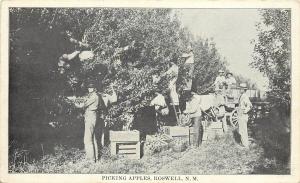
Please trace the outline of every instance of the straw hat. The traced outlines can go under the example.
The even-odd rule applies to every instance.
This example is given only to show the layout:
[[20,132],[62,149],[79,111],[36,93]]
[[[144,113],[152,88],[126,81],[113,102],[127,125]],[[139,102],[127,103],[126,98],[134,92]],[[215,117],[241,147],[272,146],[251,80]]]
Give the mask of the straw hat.
[[240,86],[240,88],[247,89],[247,84],[245,83],[241,83]]
[[88,83],[87,86],[87,88],[95,88],[95,84],[93,83]]
[[234,75],[230,72],[229,71],[226,75],[226,76],[231,75],[231,76]]

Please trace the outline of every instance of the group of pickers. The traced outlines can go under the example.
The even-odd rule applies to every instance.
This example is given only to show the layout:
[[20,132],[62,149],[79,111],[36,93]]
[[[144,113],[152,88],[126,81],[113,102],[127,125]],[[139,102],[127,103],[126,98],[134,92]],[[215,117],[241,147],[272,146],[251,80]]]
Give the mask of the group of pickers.
[[[179,96],[177,93],[176,87],[176,83],[178,76],[179,68],[175,62],[171,61],[169,69],[161,76],[169,75],[171,79],[170,78],[168,89],[169,90],[168,94],[170,99],[170,103],[174,110],[174,114],[177,115],[177,110],[179,110],[179,113],[188,115],[190,122],[193,126],[194,130],[194,136],[193,145],[197,147],[201,144],[202,140],[203,130],[202,115],[208,108],[206,104],[204,104],[204,97],[207,97],[207,95],[198,95],[192,86],[192,82],[194,67],[194,57],[193,50],[190,45],[187,50],[190,52],[182,54],[182,58],[185,58],[185,61],[183,65],[186,75],[185,82],[183,90]],[[210,106],[214,105],[218,107],[222,106],[225,112],[224,106],[228,99],[233,97],[232,89],[237,88],[237,83],[232,73],[228,72],[225,78],[225,73],[223,70],[219,70],[219,74],[216,78],[214,84],[211,86],[214,87],[214,96],[209,98],[210,99],[215,100],[215,103]],[[248,112],[251,110],[252,106],[248,96],[246,95],[247,87],[246,83],[241,83],[239,87],[241,92],[238,99],[238,121],[239,131],[241,142],[242,147],[248,148],[249,146],[247,128],[248,116]],[[165,97],[159,92],[156,92],[156,97],[151,101],[150,105],[155,106],[157,113],[158,118],[160,116],[167,115],[168,111],[168,106],[165,101]],[[223,129],[226,133],[227,130],[227,125],[226,116],[224,115],[222,121]],[[155,77],[157,82],[159,81],[160,77]]]
[[[168,93],[170,99],[170,103],[174,108],[174,114],[176,115],[176,110],[180,111],[179,104],[180,103],[184,103],[184,108],[180,108],[183,114],[188,114],[194,129],[195,134],[194,137],[194,146],[198,146],[201,144],[203,131],[202,118],[203,109],[202,107],[201,96],[192,91],[192,81],[194,69],[194,56],[192,47],[188,46],[188,53],[184,53],[181,57],[185,59],[184,65],[183,66],[186,71],[184,93],[179,97],[176,86],[179,70],[179,68],[174,61],[170,61],[170,67],[165,73],[160,76],[154,75],[153,78],[153,85],[157,84],[162,77],[167,76],[169,78]],[[116,102],[118,97],[112,85],[112,94],[105,94],[97,92],[95,83],[87,83],[88,94],[83,97],[74,97],[76,96],[67,97],[67,99],[73,103],[75,107],[85,109],[84,118],[85,125],[84,136],[84,147],[86,154],[86,158],[92,161],[96,161],[100,158],[98,150],[100,142],[96,141],[100,138],[96,138],[103,135],[98,134],[95,129],[99,122],[99,110],[107,109],[108,106]],[[241,136],[241,144],[247,148],[249,147],[247,129],[248,113],[252,106],[248,96],[245,94],[247,87],[244,83],[239,86],[243,89],[239,99],[238,121],[239,127],[239,132]],[[66,70],[70,67],[71,60],[78,56],[81,61],[83,60],[94,59],[93,51],[76,51],[70,54],[64,54],[59,58],[58,67],[59,73],[64,74]],[[214,83],[215,89],[215,93],[221,95],[230,95],[230,89],[237,84],[231,73],[227,73],[227,77],[224,76],[224,72],[220,69],[219,74]],[[164,97],[161,91],[157,91],[154,98],[149,102],[149,106],[154,106],[155,108],[157,117],[161,115],[169,115],[169,110]],[[70,37],[70,41],[84,48],[88,48],[88,44],[85,44]],[[181,100],[182,96],[184,96],[183,102]],[[223,130],[227,129],[226,124]]]

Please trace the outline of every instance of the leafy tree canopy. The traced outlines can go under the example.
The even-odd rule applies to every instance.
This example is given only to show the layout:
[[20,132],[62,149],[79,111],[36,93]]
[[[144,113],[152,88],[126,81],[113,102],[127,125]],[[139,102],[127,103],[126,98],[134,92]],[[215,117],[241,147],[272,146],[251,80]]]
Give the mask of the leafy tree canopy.
[[[119,96],[117,104],[111,107],[106,121],[112,126],[121,126],[129,121],[128,115],[130,115],[145,105],[146,98],[157,88],[167,91],[168,77],[164,77],[158,85],[154,85],[151,79],[153,74],[160,75],[166,71],[171,60],[176,61],[180,68],[184,61],[179,55],[187,51],[187,46],[192,44],[195,56],[195,80],[198,92],[203,92],[212,84],[219,69],[226,69],[226,60],[221,57],[212,39],[194,38],[188,30],[182,27],[176,15],[172,13],[170,9],[138,9],[116,8],[88,8],[84,9],[64,8],[10,8],[10,61],[12,74],[10,85],[13,90],[11,97],[19,96],[16,100],[16,105],[12,105],[14,116],[21,116],[30,104],[24,101],[37,96],[47,99],[45,106],[46,111],[54,110],[65,115],[75,115],[68,110],[62,110],[63,103],[58,96],[73,95],[80,95],[84,93],[85,83],[92,80],[106,93],[110,92],[109,84],[114,83]],[[76,48],[67,38],[66,31],[70,31],[75,39],[88,43],[95,54],[95,59],[84,62],[79,62],[79,70],[71,70],[62,76],[57,70],[57,64],[59,57],[63,54],[73,52]],[[179,90],[182,84],[182,78],[178,79]],[[18,121],[23,119],[14,119]]]
[[264,9],[259,11],[262,18],[260,23],[257,23],[258,39],[252,42],[255,44],[253,56],[253,61],[251,64],[252,67],[256,68],[266,76],[268,77],[270,90],[269,95],[275,105],[284,106],[289,108],[290,104],[291,75],[291,11],[283,9]]

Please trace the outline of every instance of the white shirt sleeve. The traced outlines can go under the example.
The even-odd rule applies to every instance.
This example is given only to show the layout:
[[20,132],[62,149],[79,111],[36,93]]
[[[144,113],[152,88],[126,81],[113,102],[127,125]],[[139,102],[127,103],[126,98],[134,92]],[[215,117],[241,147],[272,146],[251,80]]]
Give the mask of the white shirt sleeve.
[[81,51],[75,51],[72,53],[67,55],[69,61],[75,58],[80,52]]
[[218,77],[220,76],[216,77],[214,84],[216,85],[217,83],[218,85],[220,78]]
[[234,77],[232,77],[228,79],[228,84],[236,84],[236,81]]
[[244,100],[245,104],[245,112],[247,113],[251,110],[252,106],[252,104],[248,96],[246,97],[245,98],[245,102]]
[[102,97],[103,100],[106,107],[109,105],[114,103],[117,102],[117,96],[115,92],[114,91],[112,95],[107,94],[103,94]]
[[155,105],[163,107],[167,106],[166,103],[166,102],[163,96],[159,95],[157,96],[150,102],[150,106],[154,106]]
[[191,52],[189,53],[183,53],[181,57],[186,58],[192,56],[194,54]]

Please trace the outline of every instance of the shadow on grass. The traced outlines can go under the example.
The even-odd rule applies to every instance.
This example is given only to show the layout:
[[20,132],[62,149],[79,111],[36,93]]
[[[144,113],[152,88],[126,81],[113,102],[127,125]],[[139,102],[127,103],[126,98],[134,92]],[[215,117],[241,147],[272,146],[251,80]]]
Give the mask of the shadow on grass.
[[262,147],[264,151],[263,157],[261,159],[261,163],[254,167],[252,174],[290,174],[290,133],[285,131],[281,124],[278,120],[269,118],[261,118],[263,119],[256,120],[254,124],[249,124],[249,131],[251,131],[250,137],[254,139],[258,145]]
[[234,129],[232,132],[233,134],[234,140],[236,144],[240,144],[241,141],[240,136],[237,130],[238,129]]

